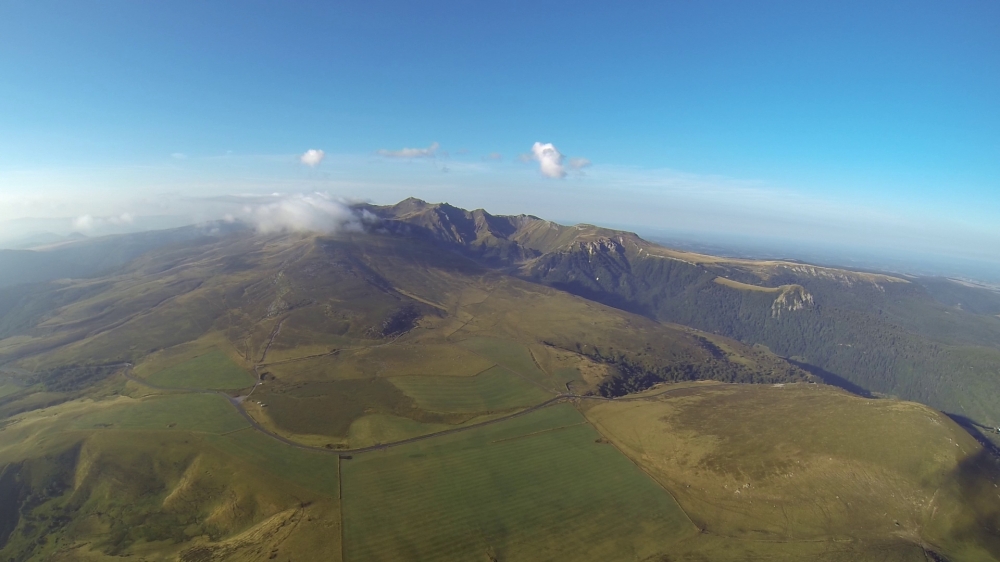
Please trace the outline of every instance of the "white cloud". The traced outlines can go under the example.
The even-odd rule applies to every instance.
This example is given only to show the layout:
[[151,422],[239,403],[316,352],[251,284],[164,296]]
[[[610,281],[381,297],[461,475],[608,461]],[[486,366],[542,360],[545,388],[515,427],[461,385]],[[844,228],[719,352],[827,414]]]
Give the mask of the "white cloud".
[[261,233],[269,233],[286,231],[331,233],[339,231],[360,231],[362,219],[347,206],[322,193],[280,196],[273,195],[267,198],[265,203],[250,203],[244,207],[244,213],[248,215],[246,219]]
[[309,149],[300,156],[300,162],[310,167],[314,167],[320,164],[325,156],[324,150],[314,149]]
[[568,161],[568,165],[571,169],[576,170],[580,170],[591,165],[592,164],[590,160],[586,158],[570,158]]
[[95,224],[95,219],[90,215],[82,215],[73,220],[72,224],[75,229],[81,230],[88,231],[94,228]]
[[132,214],[127,212],[120,215],[107,218],[109,223],[117,225],[134,224],[134,218]]
[[428,148],[405,148],[398,150],[379,149],[376,153],[382,156],[392,158],[434,158],[440,146],[438,142],[433,142]]
[[566,176],[566,172],[563,163],[563,156],[552,143],[545,143],[535,142],[532,148],[532,152],[534,159],[538,161],[540,171],[544,176],[552,178],[562,178]]
[[171,157],[174,159],[182,160],[187,158],[187,155],[183,153],[177,152],[171,154]]
[[125,226],[132,225],[135,221],[134,216],[130,213],[126,212],[119,215],[102,217],[95,217],[89,214],[82,215],[72,220],[72,225],[74,229],[84,231],[91,231],[95,229],[107,226]]
[[501,154],[497,152],[493,152],[489,154],[482,157],[483,161],[502,161],[503,158]]

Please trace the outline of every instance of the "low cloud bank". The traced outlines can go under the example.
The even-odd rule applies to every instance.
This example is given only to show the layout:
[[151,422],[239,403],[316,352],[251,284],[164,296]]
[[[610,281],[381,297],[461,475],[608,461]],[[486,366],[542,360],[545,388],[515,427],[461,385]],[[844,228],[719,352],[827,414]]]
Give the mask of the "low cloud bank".
[[275,195],[256,198],[244,205],[242,215],[238,217],[249,223],[260,233],[290,232],[317,232],[327,234],[338,232],[361,232],[365,224],[375,222],[375,216],[366,211],[357,211],[346,204],[322,193],[309,194]]
[[97,217],[87,214],[78,217],[72,220],[72,228],[82,231],[88,232],[104,226],[120,226],[133,224],[135,219],[130,213],[123,213],[117,216],[101,217]]

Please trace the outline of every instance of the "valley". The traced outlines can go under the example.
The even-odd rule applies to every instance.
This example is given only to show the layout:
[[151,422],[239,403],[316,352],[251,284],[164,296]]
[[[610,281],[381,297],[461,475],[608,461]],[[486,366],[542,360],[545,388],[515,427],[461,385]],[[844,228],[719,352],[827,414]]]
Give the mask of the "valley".
[[[937,408],[992,424],[995,388],[990,294],[959,310],[949,303],[969,290],[871,272],[856,272],[777,261],[729,260],[659,248],[633,235],[589,226],[566,227],[530,216],[501,217],[408,199],[392,207],[356,206],[380,219],[362,232],[257,234],[237,226],[143,251],[112,271],[0,288],[0,538],[0,556],[15,560],[105,560],[125,556],[146,560],[551,560],[994,560],[1000,558],[1000,466],[990,451]],[[860,397],[825,383],[837,377],[879,397]]]

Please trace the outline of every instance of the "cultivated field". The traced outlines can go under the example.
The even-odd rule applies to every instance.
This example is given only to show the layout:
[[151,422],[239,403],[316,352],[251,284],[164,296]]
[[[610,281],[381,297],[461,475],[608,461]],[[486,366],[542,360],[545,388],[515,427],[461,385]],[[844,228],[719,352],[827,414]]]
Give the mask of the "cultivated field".
[[449,377],[415,376],[391,377],[389,381],[413,399],[419,407],[429,411],[442,412],[487,412],[500,411],[526,407],[542,402],[553,396],[547,392],[504,367],[493,367],[473,377]]

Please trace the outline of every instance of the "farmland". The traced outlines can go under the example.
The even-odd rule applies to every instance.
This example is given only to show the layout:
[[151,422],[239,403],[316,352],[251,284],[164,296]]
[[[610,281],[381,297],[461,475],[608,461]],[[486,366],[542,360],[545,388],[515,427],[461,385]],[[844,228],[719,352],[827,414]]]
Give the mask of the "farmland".
[[598,436],[572,407],[553,407],[510,422],[436,440],[363,455],[343,461],[345,546],[348,560],[434,559],[439,560],[505,559],[536,560],[563,558],[578,560],[604,560],[637,556],[641,559],[656,553],[660,542],[677,540],[695,533],[695,529],[671,497],[611,447],[597,442]]
[[156,372],[148,376],[146,380],[154,385],[170,388],[229,389],[237,389],[252,386],[255,381],[255,377],[238,366],[223,353],[217,349],[164,370]]

